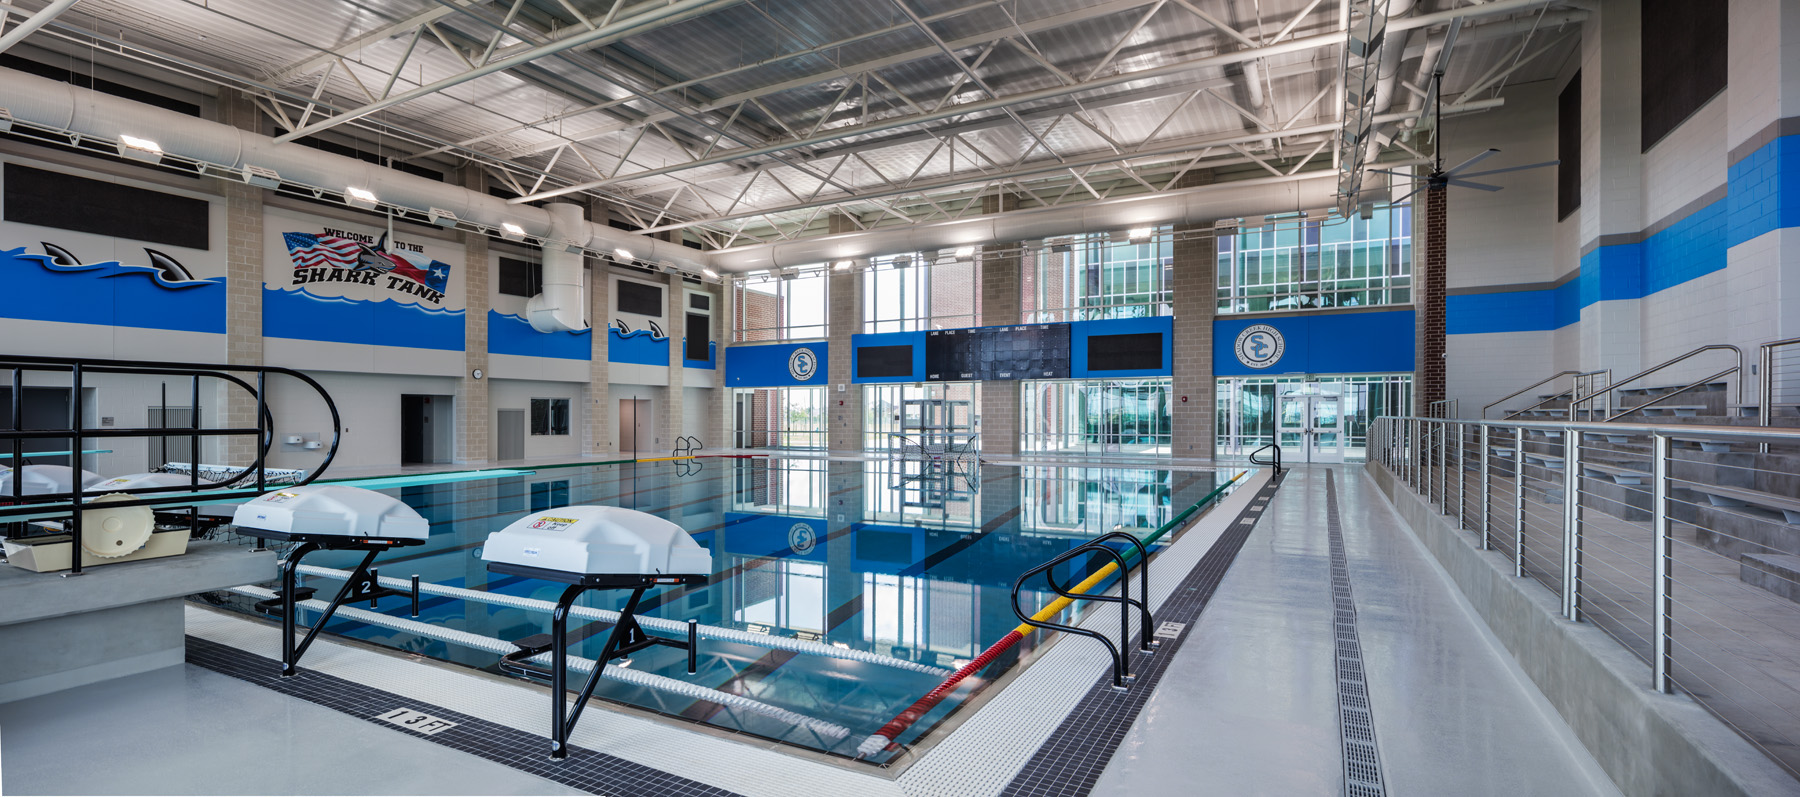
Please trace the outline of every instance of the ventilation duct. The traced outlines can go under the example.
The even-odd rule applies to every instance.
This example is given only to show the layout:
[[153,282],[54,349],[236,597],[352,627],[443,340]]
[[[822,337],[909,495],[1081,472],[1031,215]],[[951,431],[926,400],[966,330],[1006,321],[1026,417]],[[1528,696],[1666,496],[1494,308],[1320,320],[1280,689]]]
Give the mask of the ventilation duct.
[[[384,202],[426,213],[435,207],[469,223],[500,230],[502,223],[516,224],[531,237],[547,240],[561,238],[596,251],[608,252],[622,248],[637,253],[637,259],[699,273],[708,265],[685,246],[585,222],[556,230],[550,212],[527,205],[509,205],[504,199],[297,144],[276,144],[270,137],[10,69],[0,69],[0,107],[6,108],[16,120],[115,142],[124,134],[157,141],[165,154],[201,161],[241,175],[249,166],[277,172],[283,180],[336,191],[353,186],[367,189]],[[581,256],[574,255],[578,276]]]
[[[1287,213],[1337,204],[1335,173],[1308,179],[1260,178],[1164,193],[1135,196],[1064,207],[1038,208],[881,231],[853,233],[713,251],[714,268],[739,272],[770,268],[780,268],[968,246],[1035,240],[1081,232],[1097,232],[1167,224],[1212,224],[1216,219]],[[1385,193],[1382,187],[1365,191],[1365,198]]]
[[543,291],[528,300],[526,313],[531,326],[538,332],[553,332],[585,329],[585,294],[583,288],[584,255],[577,249],[573,252],[568,244],[587,232],[588,226],[581,205],[560,202],[547,204],[544,209],[550,217],[549,239],[542,248],[543,258],[542,272]]

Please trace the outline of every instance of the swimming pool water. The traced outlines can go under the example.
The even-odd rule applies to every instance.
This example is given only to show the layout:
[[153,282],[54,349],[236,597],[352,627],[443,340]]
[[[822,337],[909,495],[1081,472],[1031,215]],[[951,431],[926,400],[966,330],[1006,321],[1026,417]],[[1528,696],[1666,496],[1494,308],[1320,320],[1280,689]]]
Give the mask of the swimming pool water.
[[[485,537],[528,513],[574,504],[616,505],[652,513],[681,525],[713,556],[714,573],[705,586],[660,588],[647,594],[639,607],[643,615],[809,640],[952,669],[964,664],[1018,624],[1009,599],[1018,574],[1118,526],[1145,535],[1214,490],[1214,472],[1114,468],[978,466],[970,472],[922,473],[918,462],[794,459],[729,459],[547,468],[522,476],[386,488],[433,524],[428,544],[386,552],[376,562],[381,575],[555,602],[565,585],[489,572],[480,557]],[[680,718],[850,757],[858,743],[943,680],[941,675],[701,638],[698,675],[687,676],[685,652],[657,646],[634,654],[626,666],[736,694],[850,728],[850,737],[838,741],[766,716],[603,678],[595,696]],[[418,621],[510,641],[549,631],[549,613],[424,595]],[[441,660],[497,672],[497,655],[336,617],[326,631]],[[896,741],[910,746],[1043,642],[1035,633],[964,684]],[[598,656],[611,625],[571,620],[572,655]],[[305,564],[350,569],[362,555],[348,551],[310,554]],[[577,605],[617,611],[628,591],[586,593]],[[1020,600],[1029,612],[1056,599],[1041,582]],[[408,600],[388,598],[376,610],[409,618]],[[1091,564],[1059,573],[1069,584],[1105,564],[1096,556]],[[327,600],[342,582],[318,577],[306,580]],[[253,601],[233,598],[225,605],[248,612]],[[571,673],[577,689],[586,674]]]

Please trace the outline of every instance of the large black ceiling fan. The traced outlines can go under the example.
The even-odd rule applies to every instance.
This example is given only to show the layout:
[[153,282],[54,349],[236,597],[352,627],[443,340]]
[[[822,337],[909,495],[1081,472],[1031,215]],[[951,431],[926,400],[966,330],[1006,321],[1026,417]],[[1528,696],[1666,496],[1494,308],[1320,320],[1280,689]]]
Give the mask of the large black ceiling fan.
[[[1443,129],[1441,124],[1442,106],[1441,84],[1443,73],[1441,69],[1434,73],[1434,85],[1431,93],[1435,98],[1433,131],[1434,167],[1421,184],[1403,196],[1392,199],[1391,204],[1397,204],[1426,188],[1440,189],[1451,185],[1492,192],[1501,191],[1502,187],[1473,181],[1468,178],[1472,178],[1559,165],[1560,159],[1532,164],[1475,172],[1464,171],[1486,159],[1499,153],[1500,149],[1488,148],[1449,170],[1443,168],[1441,141]],[[1370,169],[1377,172],[1416,180],[1419,175],[1391,170]]]

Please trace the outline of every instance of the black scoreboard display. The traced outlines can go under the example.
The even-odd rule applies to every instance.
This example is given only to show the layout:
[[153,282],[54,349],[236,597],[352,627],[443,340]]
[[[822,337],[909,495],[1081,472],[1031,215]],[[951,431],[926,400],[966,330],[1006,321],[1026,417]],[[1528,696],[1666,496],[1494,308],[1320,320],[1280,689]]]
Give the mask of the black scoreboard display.
[[928,381],[991,381],[1060,378],[1069,378],[1071,371],[1071,332],[1068,324],[1036,324],[929,331],[926,338],[925,368]]

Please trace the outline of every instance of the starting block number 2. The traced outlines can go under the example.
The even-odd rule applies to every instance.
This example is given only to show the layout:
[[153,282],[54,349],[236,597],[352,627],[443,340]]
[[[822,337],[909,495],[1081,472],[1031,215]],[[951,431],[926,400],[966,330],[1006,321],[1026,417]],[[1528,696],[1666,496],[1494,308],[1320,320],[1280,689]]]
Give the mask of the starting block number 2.
[[425,735],[432,735],[456,726],[456,723],[432,717],[423,713],[407,708],[401,708],[379,716],[381,719]]

